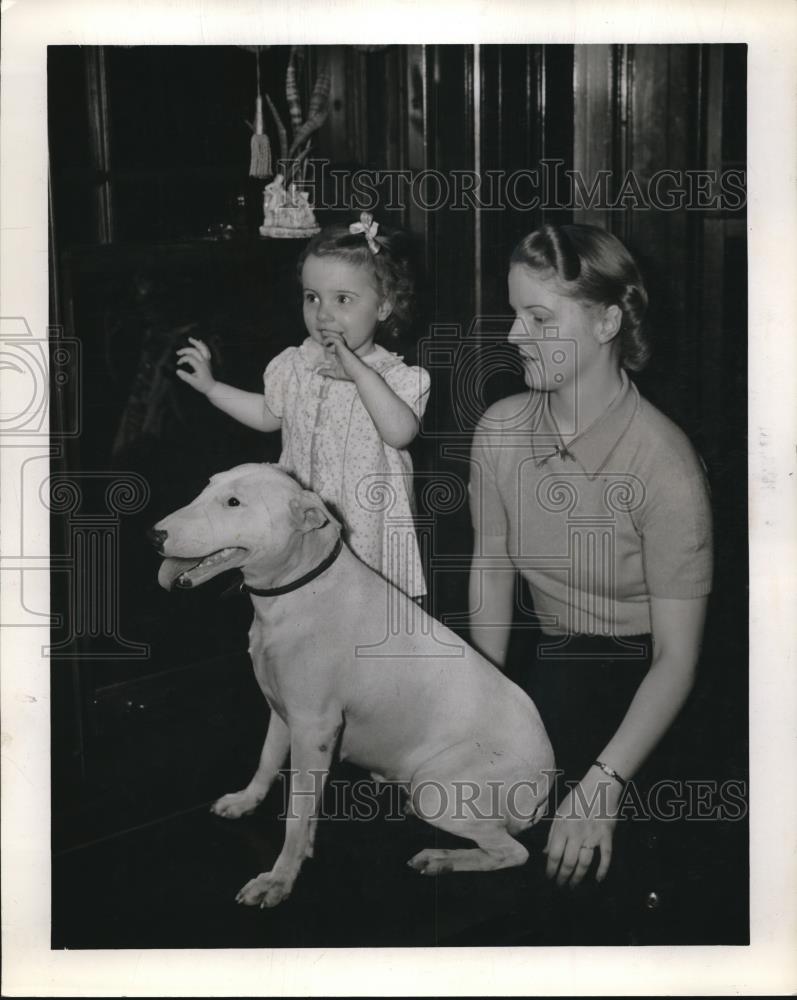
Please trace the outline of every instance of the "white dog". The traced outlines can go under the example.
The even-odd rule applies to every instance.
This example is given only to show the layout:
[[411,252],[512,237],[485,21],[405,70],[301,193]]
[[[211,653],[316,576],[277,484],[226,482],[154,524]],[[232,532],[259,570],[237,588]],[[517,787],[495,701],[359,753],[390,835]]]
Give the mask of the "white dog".
[[512,836],[535,822],[544,811],[554,759],[546,731],[531,700],[489,662],[360,561],[340,541],[340,527],[320,499],[276,466],[247,464],[217,475],[192,503],[160,521],[150,534],[165,558],[158,577],[162,586],[196,587],[226,569],[240,567],[254,607],[249,650],[259,684],[272,710],[258,769],[246,789],[223,796],[212,808],[220,816],[235,818],[250,812],[263,800],[290,752],[292,781],[284,846],[272,869],[247,882],[236,898],[246,905],[274,906],[289,895],[305,856],[312,856],[315,815],[333,752],[390,781],[400,782],[409,792],[412,811],[433,825],[476,842],[477,848],[421,851],[408,864],[426,875],[455,870],[488,870],[524,864],[529,852]]

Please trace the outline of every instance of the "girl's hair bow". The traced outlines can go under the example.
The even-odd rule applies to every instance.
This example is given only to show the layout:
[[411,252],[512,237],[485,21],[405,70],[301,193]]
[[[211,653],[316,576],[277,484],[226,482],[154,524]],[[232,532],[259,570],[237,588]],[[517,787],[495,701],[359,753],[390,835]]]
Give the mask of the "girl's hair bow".
[[379,224],[373,220],[373,216],[369,213],[363,211],[360,215],[360,221],[353,223],[349,226],[349,230],[350,234],[355,235],[361,233],[364,235],[370,250],[374,254],[380,253],[380,248],[375,238],[379,228]]

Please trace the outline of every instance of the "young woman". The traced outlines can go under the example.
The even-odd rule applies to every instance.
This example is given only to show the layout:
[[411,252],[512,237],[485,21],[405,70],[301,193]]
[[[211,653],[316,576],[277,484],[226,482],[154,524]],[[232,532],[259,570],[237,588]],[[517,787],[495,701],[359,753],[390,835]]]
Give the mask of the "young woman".
[[471,577],[472,640],[497,665],[504,667],[510,635],[517,572],[527,580],[543,634],[534,661],[523,667],[523,681],[541,713],[566,781],[558,783],[558,803],[547,839],[547,876],[575,887],[589,871],[601,882],[609,872],[617,814],[627,782],[638,772],[678,714],[693,685],[712,573],[711,514],[703,467],[685,435],[638,393],[626,372],[642,368],[648,352],[641,328],[648,300],[637,266],[621,242],[602,229],[584,225],[547,226],[522,239],[512,254],[508,279],[509,300],[516,317],[508,338],[519,352],[530,392],[502,400],[485,412],[474,437],[470,491],[475,540]]

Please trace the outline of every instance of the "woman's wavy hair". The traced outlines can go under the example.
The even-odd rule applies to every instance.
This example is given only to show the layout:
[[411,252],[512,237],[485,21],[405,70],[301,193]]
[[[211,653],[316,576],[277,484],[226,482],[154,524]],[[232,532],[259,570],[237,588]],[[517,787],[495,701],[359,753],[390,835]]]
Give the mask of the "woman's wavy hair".
[[553,225],[547,224],[520,240],[512,253],[509,266],[519,264],[536,271],[553,270],[564,287],[565,294],[590,304],[617,305],[623,314],[618,336],[620,364],[631,371],[640,371],[650,358],[650,346],[643,329],[643,323],[648,303],[647,291],[635,260],[620,240],[601,228],[587,225]]
[[374,238],[379,248],[379,253],[373,253],[363,233],[350,234],[348,224],[334,224],[324,228],[309,241],[298,261],[298,271],[300,282],[303,264],[309,256],[332,257],[369,271],[381,298],[390,301],[391,314],[377,326],[376,339],[387,348],[399,347],[412,325],[415,306],[415,277],[412,262],[412,249],[409,237],[400,230],[385,229],[380,225],[378,232]]

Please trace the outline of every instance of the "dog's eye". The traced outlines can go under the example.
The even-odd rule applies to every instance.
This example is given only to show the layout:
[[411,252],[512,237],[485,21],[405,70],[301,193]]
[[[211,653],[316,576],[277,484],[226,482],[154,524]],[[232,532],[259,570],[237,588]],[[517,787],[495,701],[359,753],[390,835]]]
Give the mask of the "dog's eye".
[[234,497],[230,497],[227,502],[227,506],[232,507],[236,507],[240,506],[240,501]]

